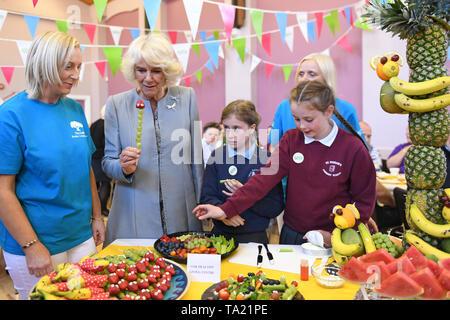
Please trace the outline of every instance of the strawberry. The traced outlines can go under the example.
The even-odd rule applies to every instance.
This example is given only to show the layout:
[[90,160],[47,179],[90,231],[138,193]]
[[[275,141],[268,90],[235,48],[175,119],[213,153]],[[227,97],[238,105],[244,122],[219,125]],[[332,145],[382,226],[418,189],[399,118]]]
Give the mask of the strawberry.
[[105,291],[103,288],[95,287],[88,287],[88,288],[91,292],[92,296],[102,293],[106,292]]
[[120,262],[118,265],[117,263],[117,268],[120,269],[126,269],[127,267],[127,265],[125,261]]
[[134,300],[134,297],[127,295],[125,295],[125,296],[120,299],[122,300]]
[[132,292],[137,292],[139,289],[138,285],[136,281],[131,281],[133,282],[129,282],[128,286],[128,290]]
[[153,252],[149,251],[147,252],[146,253],[144,257],[148,259],[150,261],[148,262],[153,262],[155,259]]
[[119,294],[121,290],[120,289],[118,285],[116,284],[112,284],[108,289],[109,295],[111,296],[115,296]]
[[87,300],[111,300],[110,297],[110,296],[109,292],[105,292],[101,293],[92,296]]
[[137,274],[134,272],[129,272],[126,278],[126,279],[128,282],[132,282],[137,280]]
[[108,279],[109,283],[113,284],[117,284],[119,280],[119,276],[115,273],[110,273]]
[[116,264],[112,263],[108,265],[107,269],[109,273],[113,273],[116,272],[116,271],[118,268]]
[[84,272],[81,272],[81,277],[83,278],[84,282],[84,287],[101,287],[105,285],[108,279],[108,275],[92,275],[88,273]]
[[59,292],[64,292],[69,291],[68,283],[66,282],[56,282],[55,284],[57,287]]
[[159,257],[155,260],[155,264],[161,267],[162,268],[166,268],[166,263],[163,257]]
[[170,264],[171,265],[168,265],[166,269],[165,268],[166,272],[168,272],[172,275],[175,275],[176,272],[175,271],[174,266]]
[[145,263],[142,261],[138,261],[140,262],[136,263],[136,269],[138,273],[145,273],[146,269]]
[[121,279],[118,283],[118,285],[121,291],[123,291],[127,289],[128,287],[128,281],[124,279]]
[[158,289],[155,289],[151,291],[151,298],[155,300],[162,300],[164,297],[162,291]]
[[137,270],[135,263],[134,265],[132,265],[128,266],[128,273],[132,272],[136,272]]
[[164,294],[168,289],[167,285],[160,282],[159,282],[155,285],[155,289],[160,289]]
[[125,269],[117,269],[115,272],[119,278],[124,278],[126,273]]
[[144,258],[142,259],[146,267],[148,268],[150,264],[150,262],[148,258]]
[[171,281],[166,279],[166,278],[163,277],[160,282],[162,282],[160,283],[167,286],[167,288],[170,288],[171,285]]
[[141,279],[138,284],[138,287],[141,289],[147,289],[149,286],[149,281],[146,279]]
[[143,289],[139,292],[139,296],[143,297],[146,299],[144,300],[149,300],[151,299],[151,295],[149,290],[147,289]]
[[170,283],[172,276],[170,273],[171,272],[166,271],[162,276],[162,278],[164,278],[168,280]]
[[154,273],[150,273],[147,277],[146,279],[148,280],[150,284],[153,284],[157,282],[157,279],[155,274]]

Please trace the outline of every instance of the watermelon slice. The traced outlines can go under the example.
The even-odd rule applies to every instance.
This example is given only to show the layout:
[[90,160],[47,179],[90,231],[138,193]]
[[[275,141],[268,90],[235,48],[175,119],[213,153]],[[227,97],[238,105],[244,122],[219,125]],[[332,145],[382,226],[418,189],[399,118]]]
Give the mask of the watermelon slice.
[[427,262],[427,267],[432,271],[436,278],[438,278],[442,270],[440,266],[434,261],[430,259],[428,259]]
[[[370,274],[371,274],[374,272],[379,272],[381,282],[383,281],[391,275],[391,273],[386,264],[382,261],[376,261],[378,262],[373,262],[366,264],[366,272]],[[371,268],[369,267],[374,266]]]
[[450,290],[450,270],[446,269],[443,269],[438,279],[439,283],[441,284],[444,289],[449,290]]
[[[417,270],[416,269],[410,260],[405,256],[403,256],[399,258],[388,264],[387,267],[391,274],[393,274],[398,271],[402,271],[408,275],[415,272]],[[399,270],[399,263],[400,265],[401,270]]]
[[403,255],[406,255],[410,261],[411,261],[415,268],[418,270],[427,266],[427,260],[428,260],[416,247],[411,245],[408,249]]
[[438,262],[438,264],[439,264],[441,268],[445,269],[450,270],[450,258],[445,258],[447,259],[443,259]]
[[388,251],[383,248],[381,248],[371,252],[359,257],[360,262],[369,263],[375,262],[382,261],[387,264],[388,264],[395,260],[395,259]]
[[374,287],[374,291],[383,295],[396,298],[412,298],[421,295],[424,291],[422,287],[413,280],[405,273],[400,270],[392,275],[382,282],[380,288]]
[[436,300],[446,298],[446,292],[436,278],[433,272],[427,267],[426,267],[409,276],[418,284],[424,289],[424,291],[420,298],[425,299],[432,299]]
[[370,275],[367,271],[367,265],[362,262],[355,257],[351,257],[351,259],[339,270],[338,275],[347,281],[358,284],[362,284],[366,282]]

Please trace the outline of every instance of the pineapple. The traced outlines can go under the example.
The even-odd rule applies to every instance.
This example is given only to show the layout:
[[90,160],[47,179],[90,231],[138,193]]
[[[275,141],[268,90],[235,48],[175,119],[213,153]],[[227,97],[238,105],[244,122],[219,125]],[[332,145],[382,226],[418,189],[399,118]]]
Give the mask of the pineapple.
[[419,189],[438,189],[442,187],[446,178],[446,160],[444,152],[439,148],[428,146],[419,146],[413,145],[408,150],[405,157],[405,174],[407,183],[410,188]]
[[446,143],[449,132],[449,115],[447,109],[444,108],[430,112],[420,113],[409,113],[408,123],[410,138],[414,145],[418,145],[440,147]]
[[410,189],[407,194],[406,199],[406,220],[408,224],[412,230],[419,231],[419,230],[414,224],[411,220],[409,214],[409,209],[412,203],[415,203],[428,219],[434,223],[441,224],[445,224],[446,222],[441,213],[443,208],[443,204],[439,201],[441,196],[443,192],[443,189],[422,190],[420,189]]

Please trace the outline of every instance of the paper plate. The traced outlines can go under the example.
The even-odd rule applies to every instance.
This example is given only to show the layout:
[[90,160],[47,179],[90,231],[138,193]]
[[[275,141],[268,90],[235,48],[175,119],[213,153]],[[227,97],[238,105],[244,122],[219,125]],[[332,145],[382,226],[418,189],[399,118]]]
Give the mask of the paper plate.
[[327,249],[320,247],[308,242],[306,242],[301,245],[303,252],[308,255],[317,256],[328,256],[332,255],[332,249],[330,248]]

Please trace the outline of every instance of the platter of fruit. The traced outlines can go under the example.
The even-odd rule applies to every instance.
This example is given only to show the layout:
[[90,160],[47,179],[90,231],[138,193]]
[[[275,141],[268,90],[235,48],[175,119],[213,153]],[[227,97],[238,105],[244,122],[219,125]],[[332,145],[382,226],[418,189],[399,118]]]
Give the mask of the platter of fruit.
[[64,263],[57,266],[55,271],[42,277],[30,292],[29,299],[34,300],[174,300],[181,299],[188,289],[190,282],[187,272],[177,263],[154,254],[151,250],[143,248],[141,249],[131,248],[123,251],[123,255],[111,255],[101,258],[84,257],[79,263]]
[[229,256],[238,248],[239,244],[234,238],[221,235],[216,235],[210,232],[179,232],[171,234],[164,235],[154,243],[155,250],[163,256],[180,263],[187,263],[187,256],[189,253],[196,254],[220,254],[222,259],[223,259]]
[[255,274],[251,272],[245,276],[241,274],[237,276],[230,276],[229,278],[217,283],[206,289],[201,298],[203,300],[305,300],[301,293],[297,290],[298,282],[294,281],[290,284],[288,284],[284,276],[277,280],[267,278],[264,272],[260,271]]

